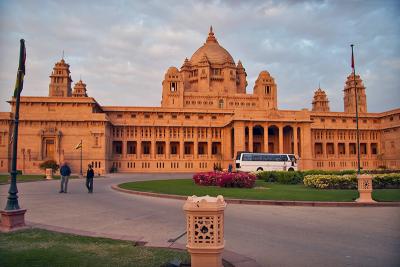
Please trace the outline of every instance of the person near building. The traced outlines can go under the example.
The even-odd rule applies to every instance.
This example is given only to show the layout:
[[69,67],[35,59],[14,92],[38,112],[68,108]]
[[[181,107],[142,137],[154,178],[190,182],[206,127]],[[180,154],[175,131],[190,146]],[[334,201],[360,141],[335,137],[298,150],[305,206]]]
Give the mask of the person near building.
[[92,167],[89,163],[86,177],[86,186],[88,190],[88,193],[93,193],[93,186],[94,170],[93,171]]
[[61,181],[61,188],[59,192],[60,193],[67,193],[67,190],[69,177],[71,173],[71,169],[70,168],[66,162],[64,162],[61,167],[60,169]]

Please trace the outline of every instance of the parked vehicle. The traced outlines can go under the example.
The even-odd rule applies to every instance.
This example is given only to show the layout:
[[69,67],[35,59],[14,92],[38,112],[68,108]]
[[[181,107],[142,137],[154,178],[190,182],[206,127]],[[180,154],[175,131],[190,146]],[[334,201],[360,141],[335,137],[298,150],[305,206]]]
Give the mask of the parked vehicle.
[[236,170],[239,171],[249,172],[262,171],[297,171],[297,160],[294,154],[283,154],[261,153],[252,153],[242,152],[238,154],[236,160]]

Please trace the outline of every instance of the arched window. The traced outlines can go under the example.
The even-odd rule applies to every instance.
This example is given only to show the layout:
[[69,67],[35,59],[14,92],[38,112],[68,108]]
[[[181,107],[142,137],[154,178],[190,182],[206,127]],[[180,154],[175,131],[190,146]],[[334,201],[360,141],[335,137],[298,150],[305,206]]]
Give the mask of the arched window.
[[172,92],[176,92],[177,90],[177,82],[171,82],[170,85],[170,91]]

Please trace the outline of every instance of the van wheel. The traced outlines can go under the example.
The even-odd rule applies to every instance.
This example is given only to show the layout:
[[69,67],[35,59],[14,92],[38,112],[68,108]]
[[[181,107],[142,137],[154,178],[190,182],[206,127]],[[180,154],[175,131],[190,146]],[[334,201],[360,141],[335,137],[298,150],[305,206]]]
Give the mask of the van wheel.
[[257,167],[257,171],[263,171],[263,168],[259,167],[258,169]]
[[289,168],[288,171],[294,171],[294,169],[293,168]]

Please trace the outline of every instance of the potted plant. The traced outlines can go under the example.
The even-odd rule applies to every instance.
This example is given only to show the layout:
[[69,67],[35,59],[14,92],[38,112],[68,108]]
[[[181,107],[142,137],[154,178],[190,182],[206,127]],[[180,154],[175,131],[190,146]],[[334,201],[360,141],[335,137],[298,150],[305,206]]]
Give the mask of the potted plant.
[[59,168],[59,166],[56,161],[52,160],[49,160],[42,162],[39,166],[40,169],[45,170],[46,178],[47,179],[52,179],[53,173],[57,171]]

